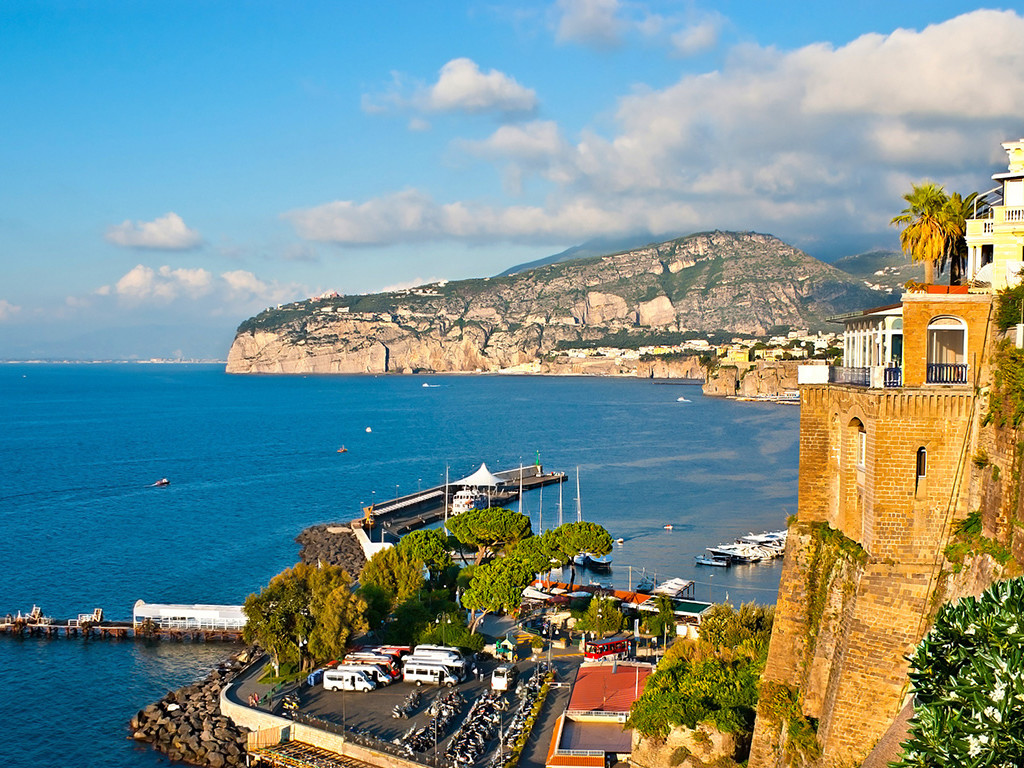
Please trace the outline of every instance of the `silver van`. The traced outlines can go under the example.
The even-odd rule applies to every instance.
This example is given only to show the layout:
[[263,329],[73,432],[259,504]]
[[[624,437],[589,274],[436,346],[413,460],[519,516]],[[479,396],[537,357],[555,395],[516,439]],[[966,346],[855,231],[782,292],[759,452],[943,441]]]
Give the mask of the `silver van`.
[[327,691],[336,690],[369,692],[377,687],[376,683],[362,670],[343,666],[325,670],[323,677],[323,688]]
[[415,648],[411,656],[406,657],[406,661],[411,658],[427,660],[436,660],[450,665],[465,666],[465,658],[458,649],[440,646],[426,645],[420,645]]
[[418,685],[429,684],[444,685],[452,688],[464,679],[463,669],[446,664],[440,661],[407,657],[403,665],[403,674],[404,680]]
[[519,673],[518,667],[511,664],[501,664],[492,672],[491,679],[491,687],[493,691],[509,691],[514,685]]

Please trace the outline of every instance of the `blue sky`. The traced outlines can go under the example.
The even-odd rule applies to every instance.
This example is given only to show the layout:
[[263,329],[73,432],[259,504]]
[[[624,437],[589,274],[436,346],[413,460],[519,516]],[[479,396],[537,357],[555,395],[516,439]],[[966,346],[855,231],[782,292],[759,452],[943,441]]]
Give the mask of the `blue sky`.
[[265,306],[329,290],[349,293],[495,273],[597,236],[686,233],[713,228],[767,231],[825,259],[897,242],[888,225],[911,182],[929,178],[961,192],[989,189],[989,176],[1006,166],[999,142],[1024,136],[1024,13],[949,2],[790,3],[581,0],[524,3],[168,2],[8,2],[0,11],[0,357],[225,354],[236,324]]

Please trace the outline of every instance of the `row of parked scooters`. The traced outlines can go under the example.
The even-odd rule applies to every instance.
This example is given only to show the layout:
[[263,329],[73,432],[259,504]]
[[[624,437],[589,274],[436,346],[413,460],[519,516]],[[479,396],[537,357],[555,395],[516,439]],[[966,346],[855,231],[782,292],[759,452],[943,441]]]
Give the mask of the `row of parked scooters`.
[[452,739],[445,754],[448,761],[456,765],[466,766],[473,765],[486,750],[487,744],[495,738],[500,726],[503,712],[509,706],[501,694],[491,691],[486,693],[474,702],[465,720]]
[[449,691],[436,698],[427,711],[430,717],[426,725],[420,727],[414,724],[404,733],[394,739],[393,743],[410,757],[415,753],[422,753],[428,751],[445,732],[447,728],[458,714],[464,703],[461,696],[456,691]]

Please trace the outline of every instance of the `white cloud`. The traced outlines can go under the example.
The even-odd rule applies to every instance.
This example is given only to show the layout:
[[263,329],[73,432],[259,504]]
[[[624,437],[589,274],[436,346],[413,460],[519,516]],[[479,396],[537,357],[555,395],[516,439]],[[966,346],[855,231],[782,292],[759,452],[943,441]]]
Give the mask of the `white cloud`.
[[203,241],[198,232],[187,227],[181,217],[174,212],[170,212],[149,222],[126,220],[119,225],[111,226],[105,234],[105,239],[114,244],[125,247],[167,250],[184,250],[194,248]]
[[517,192],[532,175],[547,183],[547,198],[539,205],[501,206],[470,201],[437,202],[425,190],[408,190],[364,201],[338,201],[285,214],[303,238],[350,244],[382,244],[427,239],[571,239],[645,229],[658,233],[708,227],[755,228],[807,241],[855,232],[895,236],[887,225],[910,181],[927,177],[964,192],[984,187],[1000,141],[1021,135],[1020,105],[1024,102],[1024,45],[1024,18],[1013,12],[975,11],[920,30],[898,30],[889,35],[867,34],[839,48],[819,43],[788,52],[746,44],[732,49],[720,70],[685,75],[665,89],[636,90],[620,99],[610,136],[586,129],[571,141],[549,120],[500,127],[486,140],[455,144],[464,153],[499,165],[507,187]]
[[22,310],[21,306],[15,305],[4,299],[0,299],[0,322],[4,322],[10,320]]
[[[189,269],[182,268],[174,269],[166,265],[155,270],[140,263],[119,279],[113,287],[114,293],[129,301],[155,300],[161,302],[168,302],[182,296],[194,299],[209,293],[212,288],[212,274],[203,268]],[[105,295],[105,286],[96,292]]]
[[474,113],[487,112],[518,113],[534,111],[538,100],[534,91],[521,85],[512,77],[493,69],[484,74],[475,62],[467,58],[456,58],[445,64],[440,71],[439,78],[426,94],[425,105],[430,111],[445,112],[461,111]]
[[[93,292],[93,296],[112,296],[117,298],[119,304],[129,307],[148,306],[165,306],[185,302],[196,311],[208,311],[214,314],[251,306],[256,302],[263,305],[283,302],[309,293],[307,289],[295,283],[284,284],[273,280],[264,280],[247,270],[232,270],[216,275],[203,268],[176,268],[166,265],[154,268],[139,263],[111,285],[105,285]],[[79,304],[85,305],[85,301],[69,297],[68,306]]]
[[675,50],[683,56],[693,56],[713,49],[717,44],[720,31],[720,25],[717,18],[708,18],[678,31],[671,36],[671,42]]
[[559,16],[556,35],[556,39],[561,42],[575,42],[602,47],[612,47],[619,44],[626,25],[619,15],[621,10],[618,0],[558,0],[556,6]]

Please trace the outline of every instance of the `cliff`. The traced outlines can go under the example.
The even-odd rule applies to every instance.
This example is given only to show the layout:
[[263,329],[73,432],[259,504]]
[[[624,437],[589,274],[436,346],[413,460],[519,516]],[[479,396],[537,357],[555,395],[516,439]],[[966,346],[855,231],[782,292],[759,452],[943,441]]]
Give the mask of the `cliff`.
[[739,397],[779,396],[797,390],[797,370],[800,365],[814,364],[814,361],[798,360],[759,360],[746,363],[741,362],[723,365],[714,370],[703,386],[703,393],[708,396]]
[[534,364],[564,348],[579,344],[637,345],[662,341],[667,334],[720,331],[763,335],[776,326],[822,328],[826,316],[886,301],[887,294],[871,290],[847,273],[823,263],[767,234],[713,232],[694,235],[615,254],[546,265],[510,275],[429,285],[406,291],[305,301],[268,310],[242,323],[229,353],[227,371],[233,373],[348,373],[494,371]]

